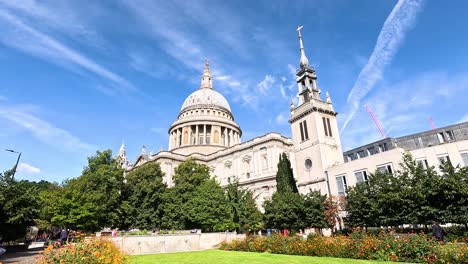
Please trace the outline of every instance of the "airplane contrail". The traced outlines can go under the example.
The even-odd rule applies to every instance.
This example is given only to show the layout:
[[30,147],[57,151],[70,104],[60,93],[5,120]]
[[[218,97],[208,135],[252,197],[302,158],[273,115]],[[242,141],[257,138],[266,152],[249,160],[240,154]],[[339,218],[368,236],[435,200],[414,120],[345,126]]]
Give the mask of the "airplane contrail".
[[386,20],[382,28],[373,51],[367,63],[362,69],[351,90],[347,98],[346,113],[347,118],[341,130],[342,133],[359,108],[361,100],[371,91],[374,86],[382,77],[385,66],[390,63],[404,39],[406,32],[414,25],[417,13],[422,9],[424,0],[399,0]]

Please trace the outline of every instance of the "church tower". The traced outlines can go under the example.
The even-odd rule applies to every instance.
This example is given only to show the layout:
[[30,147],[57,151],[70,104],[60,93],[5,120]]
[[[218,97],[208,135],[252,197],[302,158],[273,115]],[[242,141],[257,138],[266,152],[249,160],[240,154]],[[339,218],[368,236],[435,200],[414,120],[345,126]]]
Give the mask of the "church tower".
[[327,193],[327,168],[335,164],[344,162],[336,117],[338,113],[334,111],[331,99],[327,92],[325,102],[321,97],[321,92],[317,85],[317,78],[315,70],[309,63],[305,53],[301,32],[302,26],[297,29],[299,34],[300,54],[300,67],[297,71],[296,76],[296,81],[298,85],[298,102],[296,106],[292,101],[290,108],[291,116],[289,121],[291,125],[294,147],[295,177],[299,188],[301,192],[308,192],[309,189],[315,190],[319,190],[323,193]]
[[125,169],[129,166],[129,162],[126,155],[125,146],[123,141],[122,144],[120,148],[119,152],[116,158],[116,160],[120,166],[124,169]]

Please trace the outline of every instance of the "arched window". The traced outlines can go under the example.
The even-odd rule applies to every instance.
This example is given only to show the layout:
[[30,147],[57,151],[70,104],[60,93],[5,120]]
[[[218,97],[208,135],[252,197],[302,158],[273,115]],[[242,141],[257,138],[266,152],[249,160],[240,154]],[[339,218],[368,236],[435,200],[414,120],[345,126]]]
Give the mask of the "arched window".
[[214,133],[214,138],[213,139],[215,144],[218,144],[219,142],[219,133],[217,129],[216,129]]
[[189,144],[188,143],[188,132],[187,130],[184,132],[183,143],[185,145]]

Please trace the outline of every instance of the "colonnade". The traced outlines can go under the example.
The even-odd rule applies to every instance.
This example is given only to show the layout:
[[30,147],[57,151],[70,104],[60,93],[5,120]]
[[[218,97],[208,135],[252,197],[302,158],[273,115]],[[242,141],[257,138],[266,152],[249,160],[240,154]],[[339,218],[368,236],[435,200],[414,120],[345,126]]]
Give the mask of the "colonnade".
[[174,129],[170,132],[169,139],[169,149],[172,149],[184,146],[195,145],[215,145],[229,147],[234,145],[240,143],[240,135],[238,130],[228,127],[220,125],[208,124],[203,124],[201,125],[191,125],[181,126]]

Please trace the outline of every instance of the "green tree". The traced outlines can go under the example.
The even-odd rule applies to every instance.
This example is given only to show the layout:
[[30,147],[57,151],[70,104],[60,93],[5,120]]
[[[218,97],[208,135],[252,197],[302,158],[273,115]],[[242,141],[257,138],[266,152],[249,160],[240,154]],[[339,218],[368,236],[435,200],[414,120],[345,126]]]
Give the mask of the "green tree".
[[326,196],[321,194],[320,191],[314,191],[310,190],[308,194],[304,196],[304,222],[305,226],[322,229],[323,228],[327,228],[329,225],[326,220],[325,215],[325,204]]
[[275,192],[272,196],[272,198],[265,201],[264,206],[265,211],[264,215],[266,226],[272,228],[281,229],[290,228],[294,230],[298,230],[305,227],[306,225],[304,221],[305,217],[304,210],[304,199],[300,194],[289,191],[284,193]]
[[454,167],[449,163],[444,163],[440,167],[442,175],[438,191],[440,195],[438,202],[441,210],[441,215],[440,219],[447,223],[456,223],[465,225],[465,228],[468,228],[468,167]]
[[240,187],[238,179],[236,178],[227,185],[226,189],[226,193],[229,205],[230,205],[233,217],[232,220],[239,232],[250,231],[254,231],[263,228],[263,217],[262,213],[258,210],[252,190],[243,189]]
[[277,192],[282,193],[291,192],[298,193],[298,188],[297,188],[290,162],[285,152],[280,155],[279,161],[277,167],[276,179],[277,185]]
[[96,231],[104,227],[113,227],[118,226],[121,222],[121,194],[123,186],[123,171],[117,164],[113,158],[111,150],[97,151],[96,155],[88,158],[88,166],[84,168],[82,175],[78,178],[64,181],[61,188],[58,188],[42,195],[42,201],[46,211],[50,218],[49,222],[55,225],[69,227],[86,231]]
[[279,228],[277,229],[290,228],[297,230],[305,226],[304,202],[304,198],[299,194],[293,174],[290,161],[285,153],[281,153],[277,167],[278,169],[276,176],[277,189],[270,199],[266,200],[264,203],[264,207],[265,211],[264,216],[266,227]]
[[130,226],[130,227],[142,229],[152,229],[159,226],[161,223],[161,215],[163,196],[167,186],[163,183],[163,178],[164,174],[161,170],[159,163],[152,162],[141,165],[126,175],[125,179],[124,194],[125,197],[122,202],[122,212],[126,210],[125,215]]
[[413,159],[411,155],[407,153],[403,157],[401,164],[401,170],[391,174],[387,173],[383,174],[378,172],[370,176],[367,183],[360,183],[349,189],[347,199],[348,223],[352,226],[378,226],[382,225],[391,226],[406,224],[429,224],[434,220],[439,220],[445,222],[466,224],[468,219],[468,179],[467,168],[454,167],[449,163],[440,164],[440,174],[432,167],[425,169]]
[[161,209],[162,214],[161,223],[161,228],[170,229],[181,229],[194,228],[195,223],[201,223],[195,218],[197,218],[192,209],[190,216],[187,211],[189,202],[193,197],[198,188],[210,179],[209,170],[208,166],[196,162],[192,159],[188,159],[177,166],[174,175],[174,186],[168,189],[163,195],[163,201]]
[[232,213],[223,189],[213,178],[202,183],[191,193],[191,197],[184,206],[184,211],[186,215],[187,222],[186,226],[191,229],[194,228],[199,228],[205,231],[219,231],[233,228]]
[[364,227],[373,226],[377,226],[377,220],[380,213],[378,205],[375,194],[368,184],[363,182],[355,185],[355,186],[348,189],[348,195],[346,199],[346,205],[347,217],[346,221],[347,225],[355,227],[359,226]]
[[210,178],[208,166],[196,162],[191,158],[176,167],[174,177],[174,183],[176,188],[183,193],[186,193],[188,197],[191,192],[195,190],[195,188],[199,186]]
[[26,232],[26,226],[35,225],[35,221],[38,217],[40,212],[38,200],[39,192],[39,187],[37,183],[24,180],[19,181],[13,178],[13,170],[7,171],[2,174],[0,172],[0,234],[5,241],[15,240],[19,238],[23,238]]
[[183,210],[184,203],[182,197],[181,193],[176,188],[172,187],[167,189],[162,196],[162,205],[160,209],[162,214],[161,218],[161,222],[160,229],[174,229],[179,230],[186,229],[186,217]]

